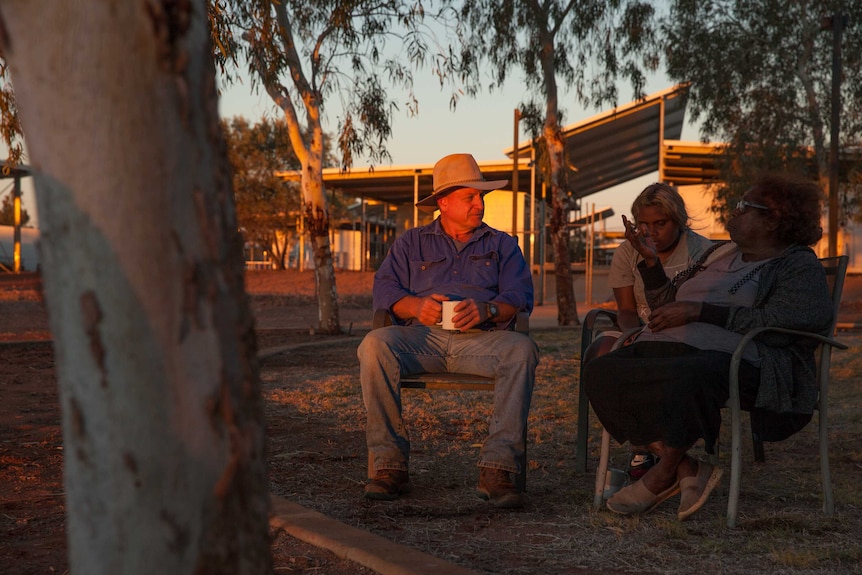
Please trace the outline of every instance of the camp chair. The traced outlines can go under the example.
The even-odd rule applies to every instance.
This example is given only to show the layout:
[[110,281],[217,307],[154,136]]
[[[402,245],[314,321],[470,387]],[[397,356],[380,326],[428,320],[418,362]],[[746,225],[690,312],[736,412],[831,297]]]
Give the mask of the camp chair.
[[[846,345],[828,337],[815,333],[776,327],[763,327],[750,330],[739,343],[731,359],[729,378],[730,397],[726,405],[731,411],[731,476],[728,496],[727,525],[731,528],[735,527],[741,481],[741,444],[742,430],[738,375],[744,349],[751,340],[766,332],[785,333],[815,340],[820,343],[815,353],[818,365],[817,382],[819,392],[817,407],[819,414],[819,449],[824,502],[823,509],[827,517],[834,514],[834,501],[832,493],[828,448],[828,391],[830,376],[831,348],[847,349]],[[833,306],[833,319],[829,334],[834,333],[849,258],[845,256],[821,258],[832,296]],[[610,435],[603,429],[599,464],[596,473],[594,499],[594,506],[598,507],[602,505],[605,476],[608,468]],[[756,461],[763,462],[765,458],[762,442],[753,437],[753,445]],[[718,463],[718,444],[711,458],[713,463]]]
[[[773,332],[790,334],[818,341],[819,345],[815,352],[817,363],[817,382],[819,393],[816,407],[819,412],[818,422],[819,450],[823,496],[823,512],[830,517],[834,514],[834,501],[832,492],[828,445],[828,392],[830,380],[830,368],[832,348],[847,349],[847,346],[833,339],[814,333],[775,327],[764,327],[752,330],[745,335],[738,345],[732,357],[730,371],[730,397],[726,406],[731,409],[731,468],[727,515],[727,526],[733,528],[736,524],[738,503],[741,481],[741,442],[742,432],[738,374],[743,351],[749,342],[765,332]],[[848,255],[821,259],[832,295],[833,307],[833,320],[829,332],[834,335],[848,261]],[[755,461],[764,462],[763,443],[754,439]],[[717,460],[718,452],[717,445],[713,457]]]
[[[469,374],[457,373],[422,373],[420,374],[402,375],[401,382],[401,389],[452,390],[481,391],[494,391],[495,379],[487,377]],[[522,492],[526,491],[527,456],[526,457],[527,429],[525,425],[524,434],[524,443],[525,447],[523,456],[519,459],[518,464],[521,471],[515,477],[515,485]],[[388,310],[375,310],[371,329],[392,325],[392,318]],[[518,312],[513,330],[529,335],[529,314],[525,312]],[[372,453],[368,451],[368,478],[373,477],[375,473]]]
[[590,406],[584,387],[581,383],[584,365],[584,360],[587,349],[597,338],[607,331],[616,331],[623,332],[618,341],[619,345],[641,329],[635,328],[623,331],[617,323],[617,311],[599,308],[590,310],[583,321],[581,338],[578,415],[575,461],[575,471],[581,473],[586,473],[586,466],[589,431],[589,416]]

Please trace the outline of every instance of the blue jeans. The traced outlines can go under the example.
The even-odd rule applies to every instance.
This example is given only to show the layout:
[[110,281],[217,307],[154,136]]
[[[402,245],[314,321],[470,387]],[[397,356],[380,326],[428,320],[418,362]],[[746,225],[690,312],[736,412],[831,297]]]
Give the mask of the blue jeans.
[[517,461],[525,453],[524,437],[539,356],[537,346],[527,335],[508,330],[459,333],[423,326],[388,326],[370,331],[359,345],[360,377],[367,418],[366,442],[375,462],[375,470],[389,469],[408,470],[410,444],[407,430],[402,419],[401,374],[434,373],[465,373],[495,378],[494,409],[489,426],[489,432],[480,452],[479,467],[495,468],[517,473],[521,471]]

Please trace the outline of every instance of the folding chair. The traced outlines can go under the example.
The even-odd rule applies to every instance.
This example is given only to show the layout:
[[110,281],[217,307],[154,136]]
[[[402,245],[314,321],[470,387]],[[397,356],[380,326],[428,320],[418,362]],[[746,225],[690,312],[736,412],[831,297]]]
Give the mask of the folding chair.
[[588,348],[603,332],[610,331],[623,332],[618,341],[623,342],[642,328],[634,328],[624,331],[617,325],[617,312],[612,310],[597,308],[589,311],[586,316],[582,325],[580,359],[578,416],[575,461],[575,471],[581,473],[586,473],[586,467],[589,431],[589,402],[582,384],[582,378],[585,361],[585,355]]
[[[750,341],[767,332],[791,334],[818,341],[820,344],[815,352],[818,366],[817,376],[818,400],[816,407],[818,414],[819,454],[821,466],[821,476],[823,495],[823,512],[830,517],[834,514],[834,502],[831,483],[828,446],[828,392],[830,380],[831,348],[847,349],[847,346],[833,339],[814,333],[775,327],[764,327],[749,331],[739,343],[732,357],[729,377],[730,397],[726,406],[731,409],[731,428],[732,432],[730,485],[728,495],[727,526],[731,528],[736,526],[738,504],[741,482],[741,470],[742,462],[741,453],[742,431],[738,376],[744,348]],[[821,259],[832,294],[833,308],[833,321],[829,333],[834,335],[848,261],[848,255]],[[764,461],[763,443],[754,439],[755,460],[760,462]],[[716,445],[714,458],[718,459],[718,450]]]
[[[846,345],[828,337],[815,333],[776,327],[762,327],[750,331],[743,337],[732,356],[729,377],[730,396],[726,405],[731,411],[731,476],[728,497],[727,526],[733,528],[736,524],[741,478],[741,453],[742,431],[738,375],[744,349],[748,343],[760,335],[767,332],[790,334],[815,340],[820,343],[815,353],[818,365],[817,382],[819,392],[816,409],[819,413],[819,449],[824,502],[823,509],[827,517],[834,514],[834,502],[831,485],[828,448],[828,394],[832,348],[847,349]],[[832,295],[833,317],[830,333],[834,333],[849,258],[844,256],[821,259]],[[602,494],[608,465],[610,436],[603,428],[600,458],[595,480],[594,506],[599,507],[602,502]],[[763,443],[753,438],[755,459],[760,462],[764,461]],[[718,445],[711,457],[713,463],[718,463]]]

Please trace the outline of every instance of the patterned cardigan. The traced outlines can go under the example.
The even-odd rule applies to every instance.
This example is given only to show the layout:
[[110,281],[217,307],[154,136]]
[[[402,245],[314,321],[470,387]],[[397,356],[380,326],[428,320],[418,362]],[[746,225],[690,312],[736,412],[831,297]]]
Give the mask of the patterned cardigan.
[[[833,320],[833,306],[823,267],[813,250],[804,246],[791,246],[778,256],[768,261],[762,268],[755,300],[752,307],[703,305],[700,321],[718,325],[732,331],[743,334],[752,329],[767,326],[809,331],[828,336]],[[813,340],[777,333],[765,333],[755,341],[761,360],[761,379],[755,405],[755,409],[782,414],[806,414],[809,420],[817,401],[815,361],[813,352],[818,343]],[[674,300],[678,287],[725,253],[737,247],[730,242],[723,242],[707,252],[700,261],[681,273],[672,281],[667,279],[661,269],[640,267],[646,288],[646,295],[652,309]]]

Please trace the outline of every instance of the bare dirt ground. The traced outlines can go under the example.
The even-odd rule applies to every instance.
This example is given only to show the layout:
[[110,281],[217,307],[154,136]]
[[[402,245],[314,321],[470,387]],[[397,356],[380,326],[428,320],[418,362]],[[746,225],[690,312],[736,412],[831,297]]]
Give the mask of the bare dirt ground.
[[[478,450],[487,428],[489,404],[486,394],[405,392],[404,403],[413,446],[411,465],[412,494],[392,503],[362,500],[365,476],[364,415],[359,387],[356,347],[370,320],[370,274],[346,273],[337,275],[342,327],[350,336],[334,337],[312,333],[317,320],[313,275],[290,272],[253,272],[246,281],[257,320],[268,431],[271,492],[343,522],[483,573],[862,573],[862,499],[858,487],[862,474],[862,452],[857,445],[862,429],[861,334],[838,334],[852,350],[834,354],[831,411],[832,466],[837,506],[835,519],[820,514],[816,426],[811,425],[788,441],[767,447],[767,463],[753,465],[750,445],[745,445],[739,529],[724,529],[725,495],[718,492],[689,522],[677,522],[673,499],[642,518],[621,517],[590,507],[599,430],[592,417],[590,468],[586,475],[574,472],[579,330],[566,327],[533,331],[543,355],[530,420],[527,507],[517,512],[496,511],[474,496]],[[0,398],[0,571],[14,575],[66,572],[60,419],[53,360],[38,284],[0,278],[0,342]],[[370,570],[281,533],[272,533],[276,573],[371,574]],[[287,349],[287,344],[319,340],[324,345]],[[614,465],[624,465],[625,449],[614,447]]]
[[[62,436],[50,330],[42,295],[40,278],[34,274],[0,274],[0,567],[0,572],[9,575],[68,573],[65,533]],[[312,333],[319,323],[313,273],[248,272],[247,286],[258,327],[258,345],[260,349],[278,349],[292,344],[344,339]],[[298,540],[282,532],[273,532],[273,553],[276,573],[324,573],[333,575],[373,573],[353,562],[341,559],[329,552]],[[343,329],[357,340],[362,331],[353,332],[353,325],[370,327],[372,273],[344,273],[337,280],[340,290],[340,315]],[[277,411],[270,414],[274,426],[281,414]],[[341,354],[344,348],[336,347],[336,353]]]

